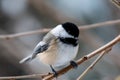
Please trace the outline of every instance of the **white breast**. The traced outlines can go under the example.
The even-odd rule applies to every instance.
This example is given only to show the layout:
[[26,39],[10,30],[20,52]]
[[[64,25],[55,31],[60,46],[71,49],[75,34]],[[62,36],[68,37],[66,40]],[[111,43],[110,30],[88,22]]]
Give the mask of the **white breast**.
[[78,51],[78,47],[79,45],[75,47],[71,45],[65,44],[64,45],[61,41],[59,44],[58,42],[58,51],[57,55],[58,55],[56,60],[54,64],[52,65],[56,67],[57,67],[67,64],[76,57]]

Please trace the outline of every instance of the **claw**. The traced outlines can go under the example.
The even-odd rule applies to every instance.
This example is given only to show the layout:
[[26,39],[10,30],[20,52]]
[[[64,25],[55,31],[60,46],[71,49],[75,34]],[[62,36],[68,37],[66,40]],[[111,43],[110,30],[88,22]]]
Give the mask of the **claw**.
[[70,61],[70,64],[74,67],[72,68],[77,68],[78,66],[78,64],[74,61]]

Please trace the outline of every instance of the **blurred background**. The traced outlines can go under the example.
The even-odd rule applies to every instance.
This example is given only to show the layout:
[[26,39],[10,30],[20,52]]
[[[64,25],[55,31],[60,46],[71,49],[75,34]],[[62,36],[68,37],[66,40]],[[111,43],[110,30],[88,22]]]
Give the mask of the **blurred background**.
[[[52,28],[56,26],[58,24],[66,22],[72,22],[78,25],[78,26],[83,25],[87,25],[105,21],[112,20],[120,19],[120,9],[119,9],[113,4],[112,4],[110,0],[0,0],[0,34],[12,34],[22,32],[24,32],[46,28]],[[29,63],[25,64],[19,64],[19,61],[30,54],[31,54],[33,49],[36,45],[43,37],[46,33],[42,33],[44,34],[38,34],[34,35],[24,36],[18,38],[14,38],[9,40],[0,39],[0,76],[10,76],[30,74],[45,73],[51,71],[49,67],[50,66],[45,65],[42,63],[37,59],[36,59]],[[96,28],[83,31],[81,31],[80,36],[80,51],[76,59],[77,59],[89,53],[105,44],[110,41],[120,33],[120,24],[116,24],[118,25],[113,25]],[[84,80],[120,80],[120,44],[118,44],[113,47],[112,51],[109,52],[109,54],[105,55],[102,59],[84,78]],[[72,70],[60,77],[58,80],[75,80],[90,64],[95,58],[93,58],[79,66],[77,70]],[[40,80],[38,79],[28,79],[30,80]]]

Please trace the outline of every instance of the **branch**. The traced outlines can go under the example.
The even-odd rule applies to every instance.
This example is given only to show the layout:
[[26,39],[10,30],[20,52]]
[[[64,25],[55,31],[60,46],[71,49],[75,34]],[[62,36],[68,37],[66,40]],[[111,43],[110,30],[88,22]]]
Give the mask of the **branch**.
[[120,0],[111,0],[113,4],[119,8],[120,8]]
[[32,31],[24,32],[14,34],[4,35],[0,35],[0,39],[9,39],[18,37],[31,35],[36,34],[43,33],[47,32],[51,30],[52,29],[48,28],[46,29],[36,30]]
[[[43,74],[32,74],[32,75],[23,75],[23,76],[10,76],[10,77],[0,77],[0,80],[12,80],[13,79],[14,80],[14,79],[24,79],[27,78],[28,79],[28,78],[41,78],[41,76],[43,76]],[[44,75],[45,75],[45,74]]]
[[[105,45],[92,52],[87,55],[84,56],[75,62],[79,65],[82,64],[84,62],[89,59],[102,52],[111,48],[116,44],[119,42],[120,42],[120,35],[119,35],[111,41]],[[14,79],[27,78],[35,78],[40,76],[43,80],[52,80],[54,77],[54,75],[52,74],[43,75],[39,74],[35,74],[31,75],[20,76],[8,77],[0,77],[0,79],[4,80],[7,79]],[[66,67],[61,70],[57,71],[58,75],[59,76],[67,72],[73,68],[70,64],[69,66]]]
[[95,61],[82,73],[77,79],[77,80],[81,80],[85,75],[86,73],[87,75],[87,72],[91,70],[102,57],[112,49],[110,47],[110,49],[102,51],[98,57],[97,56],[97,60],[96,58]]
[[120,23],[120,19],[116,20],[113,20],[102,22],[89,25],[79,26],[80,31],[81,30],[85,30],[93,28],[101,27],[111,25],[115,24],[119,24]]
[[[8,39],[20,37],[22,36],[26,36],[30,35],[43,33],[47,32],[51,30],[51,28],[45,28],[47,29],[43,29],[31,31],[18,33],[14,34],[4,35],[0,35],[0,39]],[[116,24],[120,23],[120,19],[116,20],[113,20],[99,23],[89,25],[79,26],[80,31],[81,30],[85,30],[93,28],[105,26],[109,25]]]

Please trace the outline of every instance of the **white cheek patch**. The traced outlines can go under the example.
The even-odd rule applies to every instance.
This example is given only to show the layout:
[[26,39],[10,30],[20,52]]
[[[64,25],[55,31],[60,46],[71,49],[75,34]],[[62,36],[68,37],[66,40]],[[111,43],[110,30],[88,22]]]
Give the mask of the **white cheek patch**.
[[69,37],[74,38],[74,37],[67,33],[62,26],[63,25],[59,25],[57,26],[51,30],[51,34],[52,34],[58,37]]

